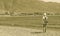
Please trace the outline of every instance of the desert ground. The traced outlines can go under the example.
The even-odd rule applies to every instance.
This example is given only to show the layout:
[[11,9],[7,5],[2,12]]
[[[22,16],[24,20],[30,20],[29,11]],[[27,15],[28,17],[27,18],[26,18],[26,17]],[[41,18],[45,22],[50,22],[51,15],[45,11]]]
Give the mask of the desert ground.
[[60,16],[47,16],[50,18],[48,19],[47,32],[45,33],[43,33],[42,24],[43,24],[42,20],[42,16],[24,16],[26,17],[22,16],[24,17],[0,17],[0,36],[60,36]]
[[[60,12],[59,14],[60,10],[60,3],[59,5],[60,2],[58,1],[54,1],[54,0],[50,2],[50,0],[48,0],[49,2],[48,3],[38,0],[40,1],[34,0],[0,0],[0,16],[1,14],[0,19],[0,36],[60,36]],[[42,12],[48,12],[48,19],[47,32],[45,33],[43,33],[43,31],[42,27],[43,23],[42,16],[39,15],[42,15]],[[26,17],[26,13],[28,13],[27,15]],[[45,0],[45,1],[46,1],[47,0]],[[53,2],[54,2],[54,3],[53,4]],[[56,2],[58,3],[55,3]],[[20,12],[21,12],[21,13],[20,14]],[[30,14],[30,12],[31,12],[31,13]],[[37,12],[37,13],[36,14],[36,12]],[[50,14],[50,12],[51,12],[51,13]],[[33,13],[33,14],[32,15],[32,13]],[[11,16],[10,17],[10,15],[11,15]],[[17,17],[17,15],[18,15],[18,16]],[[28,17],[28,15],[29,15],[29,16]],[[31,15],[33,16],[30,16]]]
[[29,28],[17,27],[5,26],[0,26],[0,36],[60,36],[60,31],[51,30],[47,30],[47,32],[45,33],[43,33],[42,29],[38,30],[39,29],[33,29]]

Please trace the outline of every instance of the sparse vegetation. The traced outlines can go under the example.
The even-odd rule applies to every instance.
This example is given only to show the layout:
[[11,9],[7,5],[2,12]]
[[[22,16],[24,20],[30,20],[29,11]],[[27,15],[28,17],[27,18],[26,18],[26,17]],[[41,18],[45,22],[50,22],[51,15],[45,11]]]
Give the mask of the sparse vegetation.
[[[3,13],[5,15],[5,14],[8,14],[6,11],[9,11],[9,15],[11,15],[10,17],[0,17],[0,22],[1,24],[7,24],[8,25],[9,24],[10,25],[10,24],[19,25],[19,26],[25,26],[25,27],[34,27],[35,28],[35,27],[40,27],[40,24],[44,24],[42,23],[42,17],[41,16],[33,16],[33,17],[32,16],[26,16],[26,15],[42,15],[44,12],[47,12],[48,15],[60,15],[60,14],[59,14],[60,13],[60,3],[52,3],[52,2],[49,2],[50,3],[42,2],[42,1],[37,1],[37,0],[0,0],[0,9],[5,11],[5,12]],[[48,21],[49,21],[49,24],[52,24],[53,25],[57,24],[60,25],[59,23],[60,23],[60,16],[54,16],[53,17],[51,16],[49,18]],[[22,16],[23,15],[24,17],[14,17],[14,14],[15,16]],[[15,11],[17,14],[15,14]],[[18,12],[20,12],[19,14]],[[12,18],[11,16],[13,16]],[[2,13],[2,12],[1,12]],[[59,13],[58,12],[59,12]],[[56,21],[55,21],[56,20]]]

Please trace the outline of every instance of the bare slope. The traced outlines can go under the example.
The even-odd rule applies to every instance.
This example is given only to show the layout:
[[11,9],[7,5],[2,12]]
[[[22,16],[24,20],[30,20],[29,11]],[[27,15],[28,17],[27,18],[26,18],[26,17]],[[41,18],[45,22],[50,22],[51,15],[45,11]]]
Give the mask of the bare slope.
[[54,3],[50,2],[48,3],[36,0],[0,0],[0,9],[3,10],[11,11],[14,12],[12,11],[24,12],[43,12],[41,11],[45,12],[47,11],[50,12],[60,12],[60,4],[58,3]]

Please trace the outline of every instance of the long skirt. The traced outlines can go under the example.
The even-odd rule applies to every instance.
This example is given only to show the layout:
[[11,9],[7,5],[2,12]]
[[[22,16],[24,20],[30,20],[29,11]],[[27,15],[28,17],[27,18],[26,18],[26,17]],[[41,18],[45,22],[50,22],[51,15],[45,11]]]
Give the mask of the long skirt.
[[43,28],[43,32],[47,32],[46,31],[48,21],[44,21]]

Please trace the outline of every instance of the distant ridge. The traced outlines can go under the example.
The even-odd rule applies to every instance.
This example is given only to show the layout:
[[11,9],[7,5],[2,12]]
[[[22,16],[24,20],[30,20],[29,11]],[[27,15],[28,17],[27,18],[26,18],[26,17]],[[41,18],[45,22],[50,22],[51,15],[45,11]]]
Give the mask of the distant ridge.
[[51,12],[60,12],[60,4],[58,3],[47,2],[47,3],[42,1],[34,0],[0,0],[0,10],[8,11],[12,12],[10,11],[15,12],[48,12],[46,11]]

